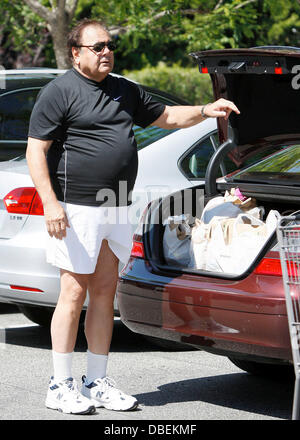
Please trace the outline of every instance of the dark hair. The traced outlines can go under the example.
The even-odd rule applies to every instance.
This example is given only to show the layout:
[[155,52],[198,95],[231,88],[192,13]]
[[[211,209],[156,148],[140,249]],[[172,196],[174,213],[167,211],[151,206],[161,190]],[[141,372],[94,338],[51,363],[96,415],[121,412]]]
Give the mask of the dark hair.
[[81,44],[81,40],[82,32],[86,27],[91,26],[98,26],[108,33],[110,32],[108,30],[104,23],[98,20],[94,19],[91,19],[85,18],[81,20],[71,29],[71,30],[68,35],[67,43],[68,53],[70,60],[73,61],[72,48],[77,46]]

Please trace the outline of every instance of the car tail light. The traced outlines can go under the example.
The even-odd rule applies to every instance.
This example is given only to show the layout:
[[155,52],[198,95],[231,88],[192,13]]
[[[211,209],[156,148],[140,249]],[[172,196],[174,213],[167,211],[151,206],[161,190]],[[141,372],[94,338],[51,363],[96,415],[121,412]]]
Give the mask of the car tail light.
[[10,288],[14,290],[30,291],[33,292],[42,292],[44,291],[37,288],[33,288],[24,286],[10,285]]
[[43,206],[40,198],[35,188],[33,187],[20,187],[22,188],[17,188],[8,193],[3,199],[7,212],[16,214],[39,215],[44,215]]
[[138,226],[133,237],[133,242],[132,246],[131,255],[132,257],[145,259],[144,247],[143,240],[143,227],[145,220],[147,212],[151,205],[151,203],[148,204],[148,205],[143,212],[143,213],[140,218]]
[[36,193],[34,197],[30,211],[30,215],[44,215],[43,205],[41,199],[39,195],[36,190]]
[[[280,259],[268,258],[264,258],[254,271],[255,274],[266,275],[282,276],[282,272],[281,263]],[[294,277],[298,275],[299,273],[299,266],[294,263],[290,262],[287,267],[288,274],[290,277]]]
[[204,61],[201,61],[200,64],[199,69],[200,73],[203,73],[208,74],[208,69],[205,65]]
[[282,276],[281,264],[280,259],[264,258],[254,271],[255,274],[266,275],[271,275]]
[[144,250],[144,246],[142,241],[142,237],[140,235],[134,234],[133,241],[132,249],[131,252],[131,256],[136,258],[140,258],[144,259],[145,257]]

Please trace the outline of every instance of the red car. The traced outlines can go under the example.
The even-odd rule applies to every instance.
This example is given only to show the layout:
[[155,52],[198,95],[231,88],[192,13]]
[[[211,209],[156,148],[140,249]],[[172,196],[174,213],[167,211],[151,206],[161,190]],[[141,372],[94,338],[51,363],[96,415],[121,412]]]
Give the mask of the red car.
[[[133,331],[156,338],[177,342],[228,357],[237,365],[246,371],[261,374],[269,374],[292,370],[292,357],[280,261],[275,230],[270,233],[248,267],[240,273],[219,272],[171,263],[166,258],[163,243],[167,216],[188,214],[193,218],[199,214],[199,194],[204,193],[204,204],[218,196],[223,197],[226,191],[236,188],[247,198],[255,199],[258,206],[263,207],[265,220],[270,211],[278,211],[281,215],[298,211],[300,207],[300,155],[299,90],[295,66],[300,65],[300,50],[289,48],[260,48],[200,52],[193,54],[199,65],[200,72],[211,74],[216,99],[222,97],[232,100],[241,111],[241,115],[231,114],[228,127],[226,120],[218,121],[219,134],[221,145],[212,158],[207,168],[205,188],[199,186],[173,194],[162,200],[156,200],[149,205],[142,218],[139,232],[135,234],[131,257],[119,278],[118,301],[122,321]],[[222,178],[217,179],[220,163],[231,160],[240,169]],[[242,244],[239,256],[242,263],[247,253]]]

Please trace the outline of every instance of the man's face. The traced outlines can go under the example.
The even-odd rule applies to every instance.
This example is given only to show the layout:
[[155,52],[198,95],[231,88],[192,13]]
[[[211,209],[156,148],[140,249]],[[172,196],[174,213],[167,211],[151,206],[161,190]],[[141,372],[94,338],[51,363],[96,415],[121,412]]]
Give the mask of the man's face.
[[114,63],[114,56],[113,51],[110,51],[106,45],[100,53],[96,53],[92,48],[96,43],[109,42],[111,39],[107,32],[99,26],[87,26],[82,32],[80,45],[85,46],[92,46],[88,47],[73,48],[74,66],[85,76],[96,81],[101,81],[112,71]]

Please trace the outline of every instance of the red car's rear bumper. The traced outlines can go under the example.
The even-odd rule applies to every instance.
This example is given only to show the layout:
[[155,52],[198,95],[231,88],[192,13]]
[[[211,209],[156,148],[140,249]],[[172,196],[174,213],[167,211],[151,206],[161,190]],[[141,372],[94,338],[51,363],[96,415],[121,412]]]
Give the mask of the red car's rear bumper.
[[122,320],[132,330],[140,333],[192,344],[209,351],[230,356],[250,357],[254,360],[265,359],[280,361],[292,360],[282,279],[275,276],[266,276],[252,274],[242,281],[232,281],[184,274],[176,277],[164,274],[155,274],[148,263],[141,259],[132,259],[121,276],[118,289],[118,302]]

